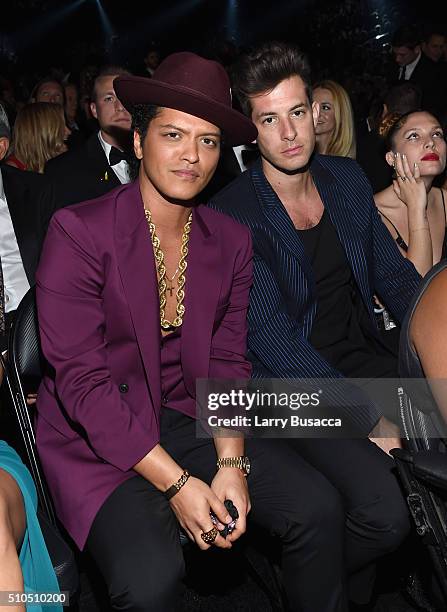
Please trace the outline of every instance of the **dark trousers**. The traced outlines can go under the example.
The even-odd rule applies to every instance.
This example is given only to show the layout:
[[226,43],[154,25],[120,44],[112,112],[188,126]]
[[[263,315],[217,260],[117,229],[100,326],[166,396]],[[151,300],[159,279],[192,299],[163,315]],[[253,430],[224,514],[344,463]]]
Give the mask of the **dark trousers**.
[[[252,507],[250,519],[281,541],[283,581],[291,610],[306,612],[342,612],[347,609],[345,582],[345,551],[349,550],[349,563],[354,567],[366,565],[385,552],[396,547],[407,531],[407,517],[403,504],[395,503],[396,512],[385,519],[385,525],[376,525],[373,507],[369,503],[367,512],[345,527],[345,511],[342,496],[329,480],[307,462],[284,441],[268,440],[246,440],[246,451],[252,462],[249,484]],[[106,581],[112,605],[115,610],[172,612],[178,609],[184,565],[175,516],[163,495],[143,478],[136,476],[118,487],[105,502],[95,518],[86,544]],[[164,408],[161,423],[161,444],[182,466],[204,481],[211,482],[215,472],[216,457],[213,440],[196,438],[194,420]],[[372,480],[379,476],[371,473]]]
[[384,555],[393,552],[404,540],[410,529],[410,519],[407,507],[395,473],[394,461],[369,440],[355,439],[293,439],[288,442],[306,462],[318,470],[337,491],[344,509],[346,529],[345,550],[346,567],[349,577],[349,598],[358,603],[366,603],[370,598],[375,576],[375,561]]

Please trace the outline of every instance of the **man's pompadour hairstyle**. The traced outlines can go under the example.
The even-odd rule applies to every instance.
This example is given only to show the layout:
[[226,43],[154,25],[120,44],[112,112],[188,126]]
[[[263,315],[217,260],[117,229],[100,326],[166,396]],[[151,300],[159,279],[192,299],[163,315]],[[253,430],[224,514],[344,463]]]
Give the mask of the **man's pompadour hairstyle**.
[[233,90],[239,101],[244,114],[251,116],[250,96],[270,91],[282,81],[296,75],[302,79],[305,85],[307,96],[311,103],[312,99],[310,69],[306,56],[294,45],[281,42],[269,42],[242,56],[232,69],[232,80]]

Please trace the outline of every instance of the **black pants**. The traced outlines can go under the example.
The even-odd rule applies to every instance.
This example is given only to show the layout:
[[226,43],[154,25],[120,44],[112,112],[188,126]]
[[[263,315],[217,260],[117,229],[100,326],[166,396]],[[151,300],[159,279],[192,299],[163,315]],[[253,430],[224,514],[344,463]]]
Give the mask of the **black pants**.
[[345,552],[346,567],[349,577],[349,597],[357,603],[366,603],[370,598],[375,576],[375,560],[386,554],[396,550],[410,530],[410,520],[407,507],[395,474],[394,461],[369,440],[353,439],[289,439],[288,443],[296,450],[298,454],[328,480],[338,493],[344,508],[346,529]]
[[[345,580],[345,556],[347,552],[350,566],[356,569],[364,567],[384,553],[397,547],[405,536],[408,527],[407,516],[403,502],[385,497],[365,505],[365,511],[346,524],[344,501],[337,488],[284,441],[268,440],[246,440],[246,451],[252,462],[249,484],[252,507],[250,520],[265,528],[267,532],[281,541],[283,579],[291,610],[306,612],[342,612],[347,610]],[[173,512],[162,494],[143,478],[136,476],[118,487],[106,501],[96,516],[87,541],[87,545],[106,581],[113,608],[119,610],[171,612],[177,609],[182,589],[181,582],[184,572],[184,561],[178,535],[178,525]],[[194,420],[165,408],[162,412],[161,444],[182,466],[198,477],[210,483],[214,475],[216,456],[212,440],[196,438]],[[388,474],[388,463],[376,461],[377,472],[370,474],[371,479],[379,483],[383,473]],[[374,518],[377,510],[379,519]]]

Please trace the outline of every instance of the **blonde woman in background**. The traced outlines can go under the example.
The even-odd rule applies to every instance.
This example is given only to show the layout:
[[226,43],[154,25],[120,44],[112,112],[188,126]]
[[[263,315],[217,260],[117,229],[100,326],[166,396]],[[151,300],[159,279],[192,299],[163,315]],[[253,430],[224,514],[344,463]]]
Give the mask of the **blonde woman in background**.
[[62,106],[55,103],[40,102],[29,104],[23,107],[17,115],[13,131],[13,146],[12,153],[5,162],[20,169],[43,173],[46,162],[67,150],[65,141],[70,132],[66,126]]
[[318,152],[323,154],[355,158],[356,152],[356,144],[353,111],[349,96],[345,89],[335,81],[329,80],[323,80],[313,86],[313,100],[320,104],[320,113],[315,131],[316,135],[316,144]]

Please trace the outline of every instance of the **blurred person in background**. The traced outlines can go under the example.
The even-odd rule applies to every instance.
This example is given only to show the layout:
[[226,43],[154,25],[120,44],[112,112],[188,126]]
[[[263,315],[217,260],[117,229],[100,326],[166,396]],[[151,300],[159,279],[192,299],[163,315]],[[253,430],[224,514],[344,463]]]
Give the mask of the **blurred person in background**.
[[99,73],[94,81],[91,96],[90,109],[97,122],[96,131],[80,146],[49,162],[44,169],[47,180],[47,192],[44,199],[45,210],[42,214],[43,226],[41,230],[45,233],[48,222],[55,210],[78,202],[102,196],[114,188],[130,181],[130,173],[129,162],[132,158],[131,143],[131,117],[117,97],[114,88],[114,79],[121,75],[130,75],[128,71],[118,66],[105,66]]
[[11,135],[10,126],[7,114],[2,104],[0,104],[0,161],[2,161],[6,156],[9,150],[10,145]]
[[[33,284],[39,253],[37,229],[38,225],[38,208],[37,201],[40,196],[43,178],[34,172],[23,172],[2,162],[0,166],[0,353],[7,349],[8,331],[14,319],[16,309],[24,295]],[[4,160],[9,144],[10,130],[6,112],[0,104],[0,161]],[[2,437],[6,437],[2,422],[1,428]]]
[[12,81],[0,75],[0,102],[8,116],[10,123],[14,122],[17,110],[16,106],[17,104],[14,85]]
[[378,101],[378,112],[368,122],[368,132],[358,133],[357,148],[357,161],[367,176],[372,186],[374,193],[384,190],[392,183],[392,168],[386,163],[384,140],[379,133],[384,129],[380,126],[388,124],[387,119],[388,115],[401,116],[409,112],[421,108],[421,93],[418,86],[408,81],[401,81],[387,91],[383,98]]
[[14,125],[12,154],[8,158],[6,163],[22,170],[30,170],[39,173],[43,173],[46,162],[67,150],[66,140],[70,133],[66,125],[62,105],[55,103],[36,103],[25,105],[19,112]]
[[440,88],[438,78],[438,68],[435,62],[422,52],[421,47],[422,37],[418,30],[412,26],[403,26],[394,33],[391,44],[395,63],[395,68],[391,76],[392,85],[397,81],[410,81],[415,84],[420,88],[422,95],[422,107],[430,112],[439,113],[443,112],[445,93],[444,88]]
[[440,27],[432,26],[426,29],[422,43],[421,48],[424,54],[435,63],[441,62],[443,61],[447,43],[447,38],[445,33]]
[[152,77],[154,72],[160,63],[160,51],[153,42],[147,50],[144,59],[144,72],[141,76]]
[[65,103],[65,116],[66,124],[71,133],[67,141],[67,145],[69,149],[76,148],[85,142],[86,136],[84,129],[80,123],[79,94],[78,88],[76,84],[72,82],[69,82],[64,85]]
[[79,127],[77,123],[78,118],[79,104],[79,100],[78,89],[75,83],[70,83],[64,84],[65,102],[65,114],[68,127],[72,130],[79,130]]
[[319,153],[323,154],[354,158],[356,154],[356,143],[353,112],[349,96],[344,88],[333,80],[324,80],[313,86],[313,100],[319,104],[320,109],[317,124],[315,129],[316,137],[316,147]]
[[62,84],[52,77],[46,77],[39,81],[34,87],[31,93],[30,100],[32,102],[48,102],[58,104],[64,107],[64,90]]

